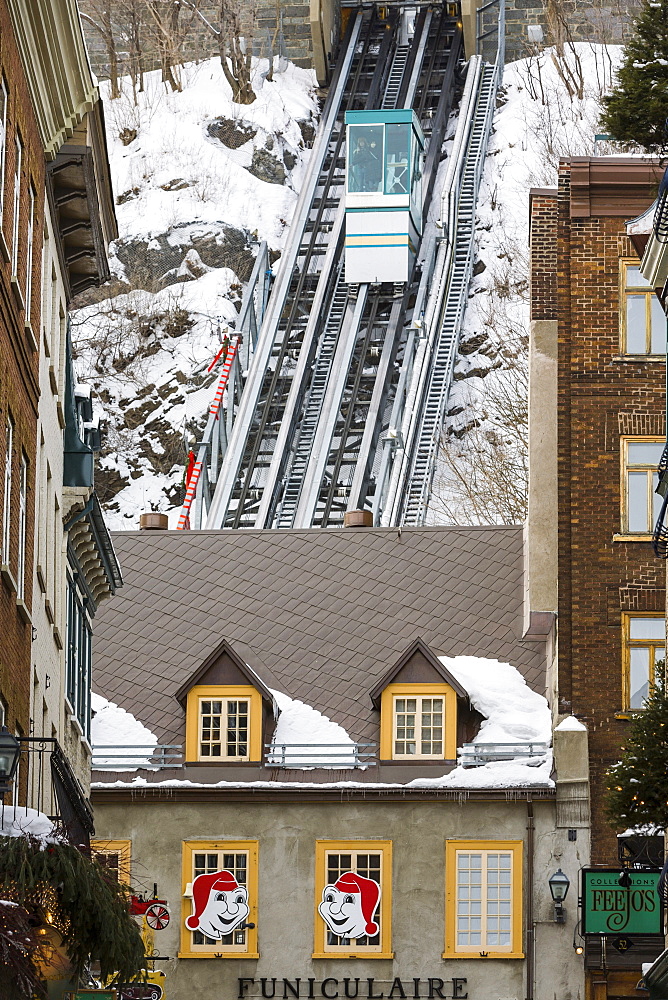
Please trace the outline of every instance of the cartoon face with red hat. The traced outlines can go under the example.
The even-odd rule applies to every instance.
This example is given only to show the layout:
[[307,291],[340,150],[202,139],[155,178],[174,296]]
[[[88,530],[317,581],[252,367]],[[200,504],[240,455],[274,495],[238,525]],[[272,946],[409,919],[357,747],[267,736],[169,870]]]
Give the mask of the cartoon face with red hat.
[[329,929],[337,936],[356,939],[365,936],[374,937],[378,932],[379,926],[373,919],[379,904],[381,892],[380,886],[376,881],[352,872],[344,872],[334,884],[325,886],[322,901],[318,907],[319,912]]
[[231,872],[224,870],[213,873],[203,874],[196,877],[192,885],[194,913],[186,918],[185,925],[191,931],[199,931],[206,936],[213,939],[222,939],[245,921],[250,912],[248,904],[248,894],[246,886],[239,884]]

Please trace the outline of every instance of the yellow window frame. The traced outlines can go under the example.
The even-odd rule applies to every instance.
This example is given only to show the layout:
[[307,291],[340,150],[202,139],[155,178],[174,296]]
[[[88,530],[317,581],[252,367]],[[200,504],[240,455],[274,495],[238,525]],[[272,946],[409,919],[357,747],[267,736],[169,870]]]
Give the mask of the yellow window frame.
[[[186,707],[186,762],[205,762],[215,766],[221,764],[251,762],[262,762],[262,697],[260,692],[251,685],[230,686],[226,685],[199,685],[192,688],[188,693]],[[199,737],[200,733],[200,701],[208,699],[247,699],[249,703],[249,753],[247,758],[229,757],[200,757]]]
[[[620,306],[619,310],[620,326],[620,353],[631,357],[654,358],[663,357],[663,354],[652,354],[652,316],[651,312],[652,300],[655,295],[654,289],[647,285],[636,286],[627,284],[627,271],[629,267],[639,267],[639,260],[623,259],[620,262],[619,295]],[[641,354],[629,352],[627,348],[627,298],[628,294],[645,296],[645,338],[647,350]]]
[[[212,958],[259,959],[258,944],[258,872],[259,846],[258,841],[193,840],[182,842],[182,900],[180,926],[180,949],[177,957],[207,959]],[[186,896],[188,886],[193,880],[194,861],[193,857],[195,853],[205,853],[214,851],[227,853],[248,852],[247,887],[250,912],[246,921],[255,924],[255,928],[246,928],[246,950],[239,950],[240,946],[225,945],[221,942],[214,945],[204,945],[196,947],[209,950],[195,950],[192,941],[193,932],[187,929],[185,919],[192,914],[192,899],[190,895]]]
[[90,845],[91,851],[93,855],[106,855],[117,854],[119,859],[118,869],[119,881],[129,886],[131,883],[131,840],[127,839],[115,840],[104,840],[97,838],[91,840]]
[[[442,958],[447,959],[470,959],[487,958],[520,959],[525,957],[522,947],[523,893],[523,842],[508,840],[501,841],[483,840],[450,840],[445,843],[445,948]],[[464,950],[456,945],[457,921],[457,853],[461,852],[473,852],[492,853],[501,852],[512,852],[512,882],[511,943],[510,950],[487,951]],[[481,900],[484,907],[485,900]]]
[[[637,611],[635,612],[623,612],[621,616],[622,622],[622,707],[623,711],[640,711],[640,709],[630,709],[630,652],[632,648],[648,648],[650,652],[650,662],[654,662],[656,648],[663,646],[660,641],[637,639],[630,639],[630,624],[632,619],[641,618],[651,618],[665,621],[665,612],[649,612]],[[649,691],[654,687],[654,678],[649,676]],[[663,647],[665,651],[665,641]]]
[[[457,738],[457,695],[453,688],[444,682],[440,684],[431,683],[390,684],[383,690],[381,698],[380,753],[381,760],[419,761],[444,759],[451,760],[456,759]],[[395,711],[394,706],[396,697],[429,697],[444,696],[444,752],[441,758],[432,755],[424,756],[420,754],[401,756],[394,756]]]
[[653,503],[652,499],[654,495],[652,491],[648,491],[648,523],[651,527],[647,532],[630,532],[629,525],[629,513],[627,479],[627,472],[632,471],[649,472],[653,475],[656,471],[656,466],[628,464],[628,445],[633,444],[652,444],[665,445],[665,438],[654,435],[645,436],[621,436],[620,441],[620,482],[621,508],[621,531],[624,536],[630,539],[647,540],[652,534],[654,519]]
[[[394,959],[394,954],[391,949],[392,933],[391,925],[392,907],[392,840],[351,840],[347,841],[317,840],[316,845],[314,945],[312,958],[343,959],[362,957],[368,959]],[[369,853],[381,853],[381,892],[379,912],[381,919],[380,945],[353,947],[327,946],[326,940],[327,927],[318,910],[324,888],[327,883],[327,854],[346,852]]]

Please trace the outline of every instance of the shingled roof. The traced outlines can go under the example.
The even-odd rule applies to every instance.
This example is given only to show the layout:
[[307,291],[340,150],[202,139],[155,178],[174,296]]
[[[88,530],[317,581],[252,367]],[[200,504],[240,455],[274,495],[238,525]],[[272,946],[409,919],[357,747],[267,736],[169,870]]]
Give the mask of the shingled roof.
[[99,610],[95,623],[93,688],[136,716],[164,742],[183,741],[184,715],[175,695],[190,675],[226,638],[268,685],[311,705],[341,725],[357,740],[377,738],[377,723],[370,692],[410,643],[420,637],[437,655],[475,655],[497,658],[517,666],[533,689],[545,693],[544,642],[523,641],[522,528],[500,526],[280,531],[255,530],[115,533],[113,539],[126,582],[121,592]]

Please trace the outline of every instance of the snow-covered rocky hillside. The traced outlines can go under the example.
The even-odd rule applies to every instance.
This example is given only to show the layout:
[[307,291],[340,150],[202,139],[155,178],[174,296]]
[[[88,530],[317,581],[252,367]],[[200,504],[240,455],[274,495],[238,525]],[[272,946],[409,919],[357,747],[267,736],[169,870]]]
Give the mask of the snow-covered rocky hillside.
[[[205,373],[217,350],[220,331],[233,324],[259,241],[266,240],[276,259],[281,250],[317,124],[318,104],[313,73],[290,66],[270,83],[262,78],[267,62],[255,65],[256,102],[248,106],[234,105],[217,59],[185,67],[183,93],[166,94],[157,73],[147,74],[146,88],[135,107],[129,94],[104,102],[120,236],[112,247],[113,284],[102,300],[92,301],[74,315],[73,330],[78,378],[93,385],[103,414],[103,447],[96,482],[111,528],[137,528],[139,513],[150,509],[168,512],[174,527],[183,495],[184,437],[188,428],[203,421],[215,376]],[[478,258],[449,408],[443,453],[431,515],[434,523],[521,520],[526,470],[526,357],[528,341],[528,208],[530,187],[555,185],[558,156],[612,152],[595,141],[601,95],[609,89],[620,48],[580,43],[558,52],[550,48],[506,67],[478,208]]]
[[107,136],[120,238],[111,247],[114,282],[74,314],[72,331],[78,377],[94,387],[101,416],[103,446],[95,481],[112,529],[137,528],[139,513],[148,510],[178,510],[182,497],[185,431],[205,415],[216,376],[205,371],[218,350],[220,333],[233,324],[260,241],[266,241],[274,259],[278,257],[297,197],[319,113],[314,73],[290,65],[266,81],[267,61],[255,63],[256,101],[249,106],[234,105],[218,59],[183,67],[183,93],[166,93],[158,72],[146,74],[145,90],[135,107],[129,88],[118,100],[105,100]]

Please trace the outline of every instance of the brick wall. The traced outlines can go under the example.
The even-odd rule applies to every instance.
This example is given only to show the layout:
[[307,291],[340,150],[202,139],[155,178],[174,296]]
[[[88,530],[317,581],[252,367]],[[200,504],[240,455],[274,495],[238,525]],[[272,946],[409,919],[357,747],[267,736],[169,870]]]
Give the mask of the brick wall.
[[[31,608],[34,525],[34,489],[38,388],[38,357],[31,334],[25,327],[25,311],[20,306],[9,264],[0,246],[0,498],[4,490],[7,416],[10,412],[14,423],[12,479],[10,570],[16,578],[19,541],[18,529],[19,471],[22,451],[29,462],[25,567],[25,605]],[[31,325],[39,341],[40,320],[41,256],[44,189],[44,160],[42,148],[5,0],[0,0],[0,67],[9,91],[7,122],[7,156],[4,177],[4,209],[1,229],[5,247],[11,249],[15,166],[15,136],[18,128],[23,142],[23,165],[21,176],[20,234],[18,268],[19,288],[25,294],[29,184],[32,179],[36,194],[32,284]],[[14,590],[3,575],[0,585],[0,692],[7,707],[7,727],[29,733],[31,626],[20,617]],[[2,529],[2,504],[0,499],[0,533]]]
[[602,816],[606,769],[617,760],[630,724],[622,715],[622,611],[663,611],[665,600],[665,563],[655,558],[649,542],[614,540],[621,530],[620,437],[625,434],[665,435],[665,363],[625,360],[620,357],[619,322],[619,260],[634,255],[625,233],[624,220],[653,201],[653,179],[648,165],[620,159],[610,166],[610,161],[578,161],[578,170],[588,166],[592,203],[602,206],[594,214],[574,216],[571,198],[571,161],[561,161],[558,193],[540,192],[532,195],[531,244],[531,301],[533,318],[558,318],[558,433],[559,713],[574,713],[588,724],[592,794],[592,862],[616,864],[616,837]]

